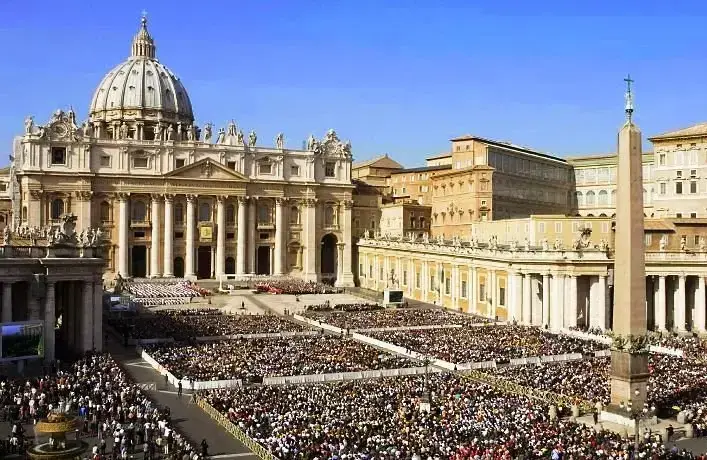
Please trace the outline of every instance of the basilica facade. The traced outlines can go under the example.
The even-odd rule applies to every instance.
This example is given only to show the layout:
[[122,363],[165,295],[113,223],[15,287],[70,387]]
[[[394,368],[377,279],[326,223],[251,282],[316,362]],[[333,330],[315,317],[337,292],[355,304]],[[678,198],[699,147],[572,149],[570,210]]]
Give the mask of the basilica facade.
[[132,43],[131,56],[105,75],[92,97],[87,121],[78,124],[73,110],[55,112],[46,124],[40,125],[30,116],[25,121],[24,134],[15,141],[10,177],[13,199],[13,227],[45,228],[56,225],[65,213],[78,216],[78,228],[101,228],[108,243],[106,277],[160,277],[215,278],[253,274],[292,275],[309,280],[333,280],[340,286],[352,286],[352,217],[351,146],[331,130],[318,140],[311,134],[304,149],[287,149],[283,133],[278,135],[272,147],[260,146],[255,130],[246,134],[233,122],[217,131],[210,123],[198,128],[186,88],[175,74],[156,59],[156,47],[145,18]]

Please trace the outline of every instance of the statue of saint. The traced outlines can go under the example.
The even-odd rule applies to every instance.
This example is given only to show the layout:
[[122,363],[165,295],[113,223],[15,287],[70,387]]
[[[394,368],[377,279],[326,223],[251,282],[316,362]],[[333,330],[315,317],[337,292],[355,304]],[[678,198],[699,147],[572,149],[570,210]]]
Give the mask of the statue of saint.
[[153,129],[154,131],[154,140],[158,140],[156,141],[162,140],[162,127],[161,123],[157,123],[154,127]]
[[178,122],[177,126],[176,139],[178,141],[184,140],[183,139],[183,131],[181,122]]
[[194,139],[194,129],[193,125],[189,125],[187,128],[187,133],[186,131],[188,141],[193,141]]
[[174,126],[171,124],[170,124],[167,129],[167,140],[172,141],[174,140]]
[[120,138],[123,139],[127,139],[128,137],[128,127],[126,123],[124,122],[123,122],[120,127]]
[[211,123],[207,123],[204,128],[204,134],[203,139],[205,143],[209,143],[211,141],[212,135],[212,125]]
[[316,140],[313,134],[310,134],[310,136],[307,141],[307,150],[310,151],[314,151],[315,143],[316,145]]
[[216,142],[218,144],[222,144],[225,140],[225,130],[224,128],[220,128],[218,132],[218,134]]
[[256,145],[257,139],[257,135],[255,131],[253,129],[249,134],[249,145],[250,147],[254,147]]
[[92,126],[88,120],[84,122],[83,127],[83,136],[88,138],[92,137],[93,133],[93,131]]
[[25,126],[25,133],[27,134],[31,134],[34,126],[34,121],[32,116],[28,116],[25,120],[24,124]]
[[237,135],[237,144],[240,145],[244,145],[244,134],[242,130],[238,130]]
[[284,134],[281,132],[277,135],[276,140],[276,147],[279,149],[283,149],[284,147]]

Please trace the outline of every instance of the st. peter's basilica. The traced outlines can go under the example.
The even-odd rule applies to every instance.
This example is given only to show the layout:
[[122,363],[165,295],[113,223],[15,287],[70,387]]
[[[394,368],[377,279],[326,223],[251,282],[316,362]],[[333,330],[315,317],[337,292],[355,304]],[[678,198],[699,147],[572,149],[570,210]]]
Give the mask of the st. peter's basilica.
[[15,141],[12,166],[13,226],[42,229],[57,224],[63,215],[71,213],[78,217],[78,228],[101,228],[110,243],[106,276],[213,278],[223,275],[288,274],[311,280],[335,280],[338,286],[353,286],[351,213],[352,207],[351,144],[340,140],[333,129],[320,139],[310,135],[303,150],[286,148],[284,134],[278,134],[273,147],[261,146],[255,130],[245,134],[234,122],[218,129],[211,125],[197,126],[187,90],[177,76],[156,58],[156,46],[143,17],[140,29],[133,39],[130,57],[106,74],[92,96],[87,121],[77,124],[75,112],[57,110],[44,126],[27,117],[24,134]]

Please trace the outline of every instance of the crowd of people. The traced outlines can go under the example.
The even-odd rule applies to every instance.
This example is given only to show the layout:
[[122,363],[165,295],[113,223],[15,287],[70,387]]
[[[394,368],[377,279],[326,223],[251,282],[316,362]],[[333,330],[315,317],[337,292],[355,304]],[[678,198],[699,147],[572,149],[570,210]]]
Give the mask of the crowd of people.
[[149,313],[144,313],[134,316],[122,316],[108,317],[107,322],[120,333],[136,339],[172,338],[176,341],[183,341],[193,339],[197,337],[217,337],[242,334],[254,334],[288,332],[300,332],[308,330],[307,326],[294,322],[282,317],[273,315],[241,315],[225,314],[221,311],[216,309],[201,310],[196,308],[186,310],[160,310]]
[[341,292],[341,290],[325,284],[317,282],[307,281],[295,278],[285,278],[280,277],[276,278],[264,279],[255,283],[255,289],[260,292],[265,292],[275,294],[289,294],[294,295],[317,294],[332,294]]
[[159,408],[135,385],[108,354],[88,354],[65,370],[47,371],[47,375],[37,378],[3,379],[0,383],[0,406],[6,411],[5,418],[14,422],[13,435],[23,438],[17,442],[26,447],[33,441],[25,438],[21,428],[23,424],[34,423],[45,417],[53,410],[62,410],[75,415],[79,414],[83,417],[82,437],[97,437],[98,441],[91,446],[93,458],[125,458],[134,452],[152,453],[160,451],[162,458],[182,460],[186,458],[193,460],[200,458],[203,452],[174,429],[168,408]]
[[321,304],[309,305],[305,306],[305,311],[310,312],[331,312],[335,311],[352,312],[361,312],[382,310],[383,308],[380,304],[363,302],[359,303],[338,303],[333,306],[329,300]]
[[578,339],[570,336],[553,334],[534,327],[515,325],[485,325],[476,327],[391,331],[381,331],[366,333],[371,337],[403,347],[408,350],[420,353],[453,363],[468,363],[488,361],[506,362],[510,359],[516,358],[573,353],[589,354],[601,349],[606,349],[607,345],[596,342]]
[[[327,458],[352,459],[454,459],[568,458],[577,459],[679,458],[691,458],[685,453],[669,454],[659,441],[650,440],[640,446],[640,453],[632,453],[633,443],[612,432],[602,431],[561,418],[551,420],[548,406],[527,397],[509,395],[484,384],[452,374],[434,374],[351,382],[302,385],[266,386],[212,390],[201,394],[207,401],[248,435],[282,460]],[[431,390],[428,410],[421,405]]]
[[123,293],[128,293],[134,302],[147,306],[176,305],[191,302],[194,298],[203,297],[210,294],[210,292],[188,281],[162,282],[141,282],[123,281],[121,284]]
[[179,379],[200,381],[241,379],[250,383],[260,382],[263,377],[305,375],[414,367],[418,364],[411,360],[386,353],[352,339],[326,335],[316,336],[297,336],[288,338],[238,339],[224,341],[208,342],[191,345],[160,345],[148,346],[144,349],[160,364]]
[[[523,386],[581,398],[590,401],[608,404],[610,397],[609,377],[610,357],[532,365],[514,366],[490,369],[484,371],[514,382]],[[661,354],[650,354],[647,407],[655,406],[660,416],[673,416],[676,408],[697,412],[702,408],[707,409],[707,366],[692,360]]]
[[314,311],[305,311],[304,316],[319,322],[328,324],[345,329],[368,329],[407,326],[452,325],[470,326],[488,322],[485,318],[456,313],[441,309],[431,309],[411,308],[409,309],[401,309],[337,311],[330,312]]

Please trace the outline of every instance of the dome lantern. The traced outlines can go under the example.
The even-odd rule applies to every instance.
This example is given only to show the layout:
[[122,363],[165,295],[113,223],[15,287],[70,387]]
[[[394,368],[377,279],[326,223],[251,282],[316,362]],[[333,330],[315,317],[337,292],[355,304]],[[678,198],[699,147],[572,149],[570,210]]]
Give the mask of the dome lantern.
[[154,59],[156,48],[154,42],[147,29],[147,17],[143,14],[141,21],[141,27],[140,29],[134,38],[132,44],[132,51],[131,56],[135,58],[143,58]]

